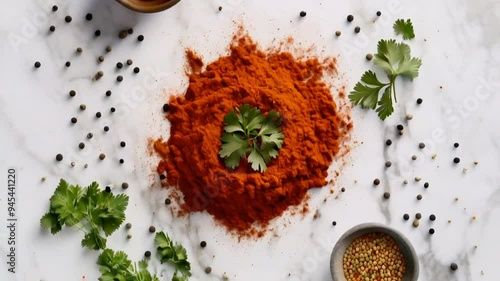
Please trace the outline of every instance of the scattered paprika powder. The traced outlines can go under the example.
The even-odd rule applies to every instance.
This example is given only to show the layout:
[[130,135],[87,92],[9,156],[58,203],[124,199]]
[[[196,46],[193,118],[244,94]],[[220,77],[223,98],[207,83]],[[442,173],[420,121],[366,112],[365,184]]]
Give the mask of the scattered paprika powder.
[[[255,234],[260,236],[271,220],[279,216],[291,206],[297,206],[305,199],[308,189],[325,186],[329,167],[352,127],[349,115],[341,112],[334,101],[331,91],[323,80],[323,73],[336,74],[336,61],[333,57],[322,61],[316,57],[298,60],[291,53],[279,51],[262,51],[250,37],[240,32],[235,35],[229,49],[229,55],[221,57],[204,67],[203,60],[192,50],[186,51],[189,81],[185,95],[172,96],[169,101],[170,107],[166,117],[171,124],[170,138],[166,142],[160,138],[154,144],[155,149],[162,159],[157,168],[158,173],[168,175],[163,186],[173,186],[183,193],[182,209],[184,213],[205,210],[229,230],[243,236]],[[219,155],[224,115],[245,103],[258,107],[264,114],[274,109],[283,117],[282,130],[285,136],[284,143],[277,158],[272,160],[264,173],[253,171],[244,159],[236,170],[227,169]],[[344,93],[335,93],[343,97]]]

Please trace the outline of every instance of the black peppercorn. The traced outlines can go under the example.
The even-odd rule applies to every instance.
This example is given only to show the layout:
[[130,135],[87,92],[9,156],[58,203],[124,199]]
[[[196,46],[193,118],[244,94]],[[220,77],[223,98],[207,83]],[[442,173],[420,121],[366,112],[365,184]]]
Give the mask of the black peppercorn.
[[457,148],[459,147],[459,143],[454,143],[454,147]]
[[418,145],[420,149],[421,149],[425,148],[425,144],[423,143],[419,143],[419,145]]
[[144,40],[144,36],[143,35],[139,35],[137,38],[138,41],[142,42]]
[[112,95],[112,91],[111,90],[107,90],[105,94],[107,97],[111,96]]
[[408,214],[404,214],[403,217],[404,220],[409,220],[410,216]]
[[419,200],[423,199],[422,198],[422,195],[418,194],[420,195],[417,195],[416,199]]
[[429,218],[431,221],[435,221],[436,220],[436,216],[433,214],[432,213],[429,217]]
[[422,217],[421,213],[416,213],[415,218],[417,219],[421,219]]
[[56,157],[57,162],[58,161],[62,161],[63,159],[63,155],[61,154],[57,154]]
[[343,186],[341,189],[341,192],[345,192],[345,188]]
[[432,228],[429,229],[429,234],[431,234],[431,235],[435,233],[435,230]]
[[352,22],[354,19],[353,15],[348,15],[347,17],[347,21],[350,22]]
[[92,139],[93,135],[93,134],[89,132],[87,135],[87,137],[88,139]]
[[130,223],[126,223],[125,228],[127,229],[131,229],[132,228],[132,224]]
[[82,149],[86,148],[85,147],[85,144],[82,142],[79,143],[79,148]]
[[140,72],[140,68],[139,67],[135,67],[133,71],[135,72],[133,73],[137,73],[136,74]]
[[111,113],[113,113],[117,110],[113,107],[111,107],[110,110]]
[[380,180],[379,179],[375,179],[373,182],[374,185],[379,185],[380,184]]
[[112,51],[112,47],[111,46],[107,46],[105,49],[105,51],[109,53],[110,52]]
[[128,64],[126,65],[130,65],[129,66],[133,64],[133,60],[129,59],[127,59],[126,63]]
[[386,141],[386,145],[389,146],[392,144],[392,140],[388,139]]
[[76,92],[74,90],[70,90],[69,92],[69,96],[72,97],[76,96]]
[[359,26],[356,26],[354,30],[356,32],[354,33],[359,33],[361,29],[360,28]]
[[111,187],[110,186],[106,186],[105,189],[106,192],[110,193],[111,191]]
[[126,145],[127,144],[123,141],[121,141],[120,144],[121,147],[125,147]]
[[103,62],[105,58],[103,57],[105,56],[99,56],[98,58],[98,62]]
[[97,31],[96,29],[94,33],[96,37],[99,37],[101,35],[101,31],[98,29]]
[[223,7],[222,9],[222,6],[219,6],[218,10],[221,11],[222,11]]
[[424,188],[428,188],[429,187],[429,183],[427,182],[424,183]]
[[204,248],[208,245],[207,244],[206,241],[201,241],[200,244],[201,247]]
[[123,30],[119,32],[118,37],[121,39],[125,39],[128,35],[127,31]]
[[53,25],[49,27],[49,30],[52,32],[56,31],[55,30],[55,25],[54,27]]
[[403,125],[399,124],[398,126],[397,124],[397,130],[402,131],[404,129]]
[[453,161],[455,164],[461,163],[460,162],[460,158],[456,157],[455,157]]
[[424,99],[418,98],[416,102],[418,103],[416,104],[422,104],[423,100]]
[[104,153],[100,153],[99,158],[100,160],[104,160],[106,156],[105,155]]
[[388,161],[386,162],[385,163],[385,167],[389,168],[390,166],[391,168],[392,162]]
[[131,34],[135,33],[134,32],[133,28],[129,28],[127,31],[127,33],[131,35]]
[[93,16],[91,13],[87,13],[85,17],[87,19],[85,20],[91,21],[93,17]]
[[57,5],[53,5],[55,6],[52,6],[52,11],[55,12],[58,10],[58,6]]
[[458,269],[458,265],[455,263],[451,263],[450,265],[450,269],[454,271]]
[[72,117],[71,119],[71,123],[76,124],[77,122],[77,118],[76,117]]
[[121,164],[125,163],[124,162],[124,159],[120,159],[119,162]]
[[123,76],[119,75],[118,75],[116,79],[118,83],[119,82],[122,82],[123,80]]
[[123,65],[121,62],[118,62],[116,65],[117,68],[120,69],[124,66]]
[[71,66],[71,62],[69,61],[68,60],[65,64],[66,67],[70,67]]
[[382,13],[380,12],[382,11],[378,11],[377,10],[376,15],[380,17]]
[[205,269],[205,273],[208,274],[210,274],[212,272],[212,268],[210,267],[206,267]]
[[152,233],[156,232],[156,230],[155,226],[150,226],[149,228],[149,232]]
[[338,225],[337,224],[336,221],[333,221],[332,224],[334,226]]
[[65,21],[68,23],[70,23],[72,21],[72,17],[68,15],[68,16],[65,17]]
[[36,68],[40,68],[41,67],[41,63],[37,61],[37,62],[34,63],[34,67]]
[[110,131],[109,130],[109,127],[108,126],[104,126],[103,130],[106,132]]
[[168,112],[169,110],[169,104],[164,104],[163,106],[163,110],[164,112]]
[[122,184],[122,188],[124,189],[128,189],[129,185],[129,184],[125,182],[123,183]]
[[390,197],[390,193],[389,192],[385,192],[383,195],[383,196],[385,199],[389,199]]
[[151,252],[149,251],[145,251],[144,256],[148,258],[151,257]]
[[80,47],[79,46],[76,50],[77,53],[82,53],[83,51],[84,50]]
[[166,205],[170,205],[171,203],[171,199],[167,198],[166,200],[165,198],[165,203]]
[[161,180],[167,179],[166,178],[166,176],[162,174],[159,175],[160,179]]
[[299,17],[305,17],[306,16],[306,12],[305,11],[301,11],[299,15],[301,16]]
[[100,112],[98,112],[95,114],[96,118],[100,118],[102,116]]

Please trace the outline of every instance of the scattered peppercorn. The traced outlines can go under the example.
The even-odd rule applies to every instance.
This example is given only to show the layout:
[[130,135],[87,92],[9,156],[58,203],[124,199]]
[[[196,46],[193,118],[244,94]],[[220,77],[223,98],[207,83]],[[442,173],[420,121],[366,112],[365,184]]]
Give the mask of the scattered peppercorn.
[[144,36],[143,35],[139,35],[137,38],[138,41],[142,42],[144,40]]
[[428,188],[429,187],[429,183],[427,182],[424,183],[424,188]]
[[107,90],[105,94],[107,97],[111,96],[112,95],[112,91],[111,90]]
[[206,267],[205,269],[205,273],[208,274],[210,274],[212,272],[212,268],[210,267]]
[[103,130],[106,132],[110,131],[109,130],[109,127],[108,126],[104,126]]
[[85,17],[87,19],[85,20],[91,21],[93,17],[93,16],[91,13],[87,13]]
[[373,59],[373,55],[371,53],[367,53],[369,54],[365,54],[367,55],[365,56],[368,61],[371,61]]
[[341,189],[341,192],[345,192],[345,188],[343,186]]
[[406,120],[408,120],[408,121],[413,119],[413,115],[411,114],[407,114],[406,116]]
[[121,147],[125,147],[126,145],[127,144],[123,141],[121,141],[120,144]]
[[404,133],[404,131],[402,129],[400,132],[399,130],[399,134],[401,137]]
[[207,244],[205,241],[201,241],[200,244],[201,247],[204,248],[208,245]]
[[98,71],[96,75],[98,78],[103,77],[104,74],[103,71]]
[[72,97],[76,96],[76,91],[72,90],[69,91],[69,96]]
[[403,219],[407,221],[408,219],[409,221],[410,216],[408,214],[404,214],[403,217]]
[[85,147],[85,144],[82,142],[79,143],[79,148],[82,149],[86,148]]
[[432,228],[429,229],[429,234],[431,234],[431,235],[435,233],[435,230]]
[[133,73],[137,73],[136,74],[140,72],[140,68],[139,67],[135,67],[133,71],[135,72]]
[[127,239],[131,239],[132,237],[132,235],[131,234],[127,234]]
[[71,62],[69,61],[68,60],[65,64],[66,67],[70,67],[71,66]]
[[52,11],[55,12],[58,10],[58,6],[57,5],[53,5],[52,7]]
[[165,198],[165,203],[166,205],[170,205],[171,203],[171,199],[167,198],[166,200]]
[[126,223],[125,228],[127,229],[131,229],[132,228],[132,224],[130,223]]
[[408,180],[405,179],[403,182],[405,185],[408,184]]
[[119,32],[118,37],[121,39],[125,39],[128,35],[127,31],[122,30],[122,31]]
[[417,158],[417,156],[416,155],[412,155],[412,160],[416,160]]
[[388,162],[385,162],[385,167],[389,168],[390,166],[391,168],[392,163],[390,161],[386,161]]
[[100,153],[99,158],[100,160],[104,160],[106,156],[105,155],[104,153]]
[[383,195],[383,196],[385,199],[389,199],[390,197],[390,193],[389,192],[385,192]]
[[117,110],[113,107],[111,107],[110,110],[111,113],[113,113]]
[[350,22],[352,22],[354,19],[353,15],[348,15],[347,17],[347,21]]
[[423,100],[424,99],[418,98],[416,102],[418,103],[416,104],[420,104],[418,105],[422,104]]
[[109,53],[110,52],[112,51],[112,47],[108,45],[105,49],[105,51]]
[[70,23],[72,21],[72,17],[68,15],[68,16],[65,17],[65,21],[68,23]]
[[299,15],[301,16],[299,17],[305,17],[306,16],[306,12],[305,11],[301,11]]
[[49,27],[49,30],[52,32],[56,31],[55,30],[55,25],[54,27],[53,25]]
[[337,224],[336,221],[333,221],[332,224],[334,226],[338,225]]
[[76,50],[77,53],[82,53],[83,51],[84,50],[80,47],[79,46]]
[[144,256],[147,258],[151,257],[151,252],[149,251],[145,251]]
[[111,192],[111,187],[110,186],[106,186],[105,189],[106,192],[109,193]]
[[116,79],[118,82],[122,82],[123,80],[123,76],[119,75],[118,75]]
[[102,116],[100,112],[98,112],[95,114],[96,118],[100,118]]
[[149,232],[152,233],[156,232],[156,230],[155,226],[150,226],[149,228]]
[[421,213],[416,213],[415,218],[417,219],[421,219],[422,217]]
[[126,63],[128,64],[126,65],[130,65],[129,66],[133,64],[133,60],[131,59],[127,59]]
[[417,181],[417,182],[421,180],[421,177],[415,177],[415,181]]
[[417,228],[419,225],[419,220],[417,219],[415,219],[412,224],[413,227]]
[[129,28],[127,31],[127,33],[131,35],[131,34],[135,33],[134,32],[133,28]]
[[429,217],[429,218],[431,221],[435,221],[436,220],[436,216],[433,214],[432,213]]
[[121,164],[125,163],[124,162],[124,159],[120,159],[119,162]]
[[392,144],[392,140],[388,139],[386,141],[386,145],[389,146]]
[[450,269],[454,271],[458,269],[458,265],[455,263],[451,263],[450,265]]
[[164,112],[168,112],[169,110],[169,104],[164,104],[163,106],[163,110]]
[[102,55],[98,57],[98,61],[101,62],[105,61],[104,60],[104,55],[103,57]]
[[380,184],[380,180],[378,178],[374,180],[373,183],[375,185],[379,185]]
[[423,199],[422,198],[422,195],[420,194],[418,195],[417,195],[416,199],[419,200]]
[[356,32],[354,33],[359,33],[361,29],[360,28],[359,26],[356,26],[354,30]]
[[335,33],[335,34],[338,38],[341,34],[341,31],[337,30]]
[[381,14],[381,11],[377,11],[376,14],[377,16],[381,16],[382,12]]
[[97,30],[95,30],[94,34],[97,38],[98,37],[101,35],[101,32],[98,28]]
[[457,164],[460,163],[460,158],[456,157],[455,157],[453,161],[453,162]]
[[166,178],[166,176],[162,174],[159,175],[160,180],[165,180]]
[[425,148],[425,144],[421,142],[422,143],[419,143],[418,147],[421,149]]
[[89,132],[87,135],[87,137],[88,139],[92,139],[93,135],[93,134]]
[[459,143],[454,143],[454,147],[457,148],[459,147]]
[[478,165],[479,162],[477,161],[472,162],[475,164],[473,165]]
[[403,125],[399,124],[398,126],[397,124],[397,130],[402,131],[404,129]]
[[77,118],[76,117],[72,117],[71,119],[71,123],[76,124],[77,122]]
[[122,189],[128,189],[129,185],[127,182],[123,182],[122,185]]
[[41,63],[37,61],[37,62],[34,63],[34,67],[36,68],[40,68],[41,67]]
[[117,68],[120,69],[124,66],[123,65],[121,62],[118,62],[116,65]]
[[56,157],[57,162],[58,161],[62,161],[63,159],[63,155],[61,154],[57,154]]

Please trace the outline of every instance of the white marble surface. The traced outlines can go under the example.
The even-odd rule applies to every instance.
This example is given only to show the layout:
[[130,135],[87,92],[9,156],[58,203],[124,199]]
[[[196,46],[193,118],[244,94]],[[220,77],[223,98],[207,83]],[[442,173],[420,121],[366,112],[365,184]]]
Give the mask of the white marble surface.
[[[419,280],[488,281],[500,280],[497,264],[500,250],[500,190],[499,186],[500,132],[498,117],[500,80],[500,3],[494,0],[394,1],[301,1],[185,0],[170,10],[152,15],[143,15],[130,12],[112,1],[63,1],[30,0],[2,2],[0,33],[1,88],[0,93],[0,167],[3,180],[0,188],[1,210],[0,280],[52,281],[65,280],[96,280],[99,275],[95,262],[98,254],[80,247],[81,234],[68,228],[56,236],[41,231],[37,221],[48,208],[48,200],[60,178],[84,185],[94,180],[117,187],[126,180],[131,203],[127,211],[127,220],[133,223],[132,240],[126,242],[126,230],[118,230],[109,240],[110,248],[126,250],[132,259],[140,260],[145,250],[152,250],[152,237],[146,230],[152,223],[186,246],[193,267],[191,280],[221,280],[225,271],[230,280],[244,281],[307,280],[330,280],[329,253],[342,233],[356,224],[371,221],[387,224],[405,233],[415,246],[421,265]],[[240,241],[228,235],[205,213],[194,214],[187,218],[176,218],[163,203],[167,191],[160,189],[154,170],[156,161],[148,155],[147,138],[166,137],[168,125],[163,119],[161,107],[167,96],[185,90],[187,81],[184,75],[184,48],[194,48],[209,62],[224,52],[237,23],[242,23],[264,48],[291,35],[302,46],[316,45],[318,55],[340,55],[339,66],[343,82],[350,89],[369,66],[363,55],[373,52],[379,39],[393,36],[391,25],[398,18],[412,18],[417,38],[411,42],[413,54],[423,59],[420,76],[413,82],[399,83],[399,100],[395,114],[383,123],[371,112],[353,109],[354,139],[360,144],[351,152],[349,163],[336,183],[336,194],[323,204],[328,188],[311,191],[310,203],[313,211],[304,217],[283,217],[274,222],[291,221],[288,227],[277,227],[276,234],[254,241]],[[6,273],[6,171],[9,166],[18,168],[18,190],[17,276]],[[123,68],[124,82],[117,84],[114,64],[131,58],[142,72],[134,76],[130,67]],[[401,219],[404,212],[414,216],[418,211],[424,216],[418,229]],[[172,268],[151,264],[164,280],[170,280]],[[117,39],[117,31],[134,27],[134,35],[124,40]],[[95,61],[107,44],[114,47],[101,65]],[[398,122],[405,125],[405,136],[397,137],[395,126]],[[95,83],[91,78],[100,68],[106,75]],[[356,21],[348,26],[344,18],[352,12]],[[53,161],[57,152],[66,156],[60,164]],[[451,261],[459,265],[458,272],[449,271]],[[135,37],[143,33],[146,40],[138,45]],[[379,177],[383,183],[374,189],[372,180]],[[91,11],[95,18],[89,23],[83,17]],[[352,30],[358,24],[363,31],[355,37]],[[384,191],[391,191],[391,200],[381,199]],[[97,160],[100,150],[108,156],[103,162]],[[53,14],[49,9],[57,1],[60,9]],[[382,10],[383,17],[374,22],[376,10]],[[208,247],[202,250],[198,245],[201,240],[207,240]],[[70,89],[78,91],[74,99],[67,98]],[[395,141],[389,148],[383,144],[388,137]],[[297,16],[303,9],[309,14],[303,20]],[[85,51],[78,57],[73,51],[81,46]],[[32,64],[38,60],[43,66],[35,71]],[[98,39],[93,34],[96,27],[103,31]],[[203,273],[206,266],[213,267],[212,275]],[[311,219],[316,209],[321,213],[318,220]],[[427,218],[432,212],[438,219],[431,223]],[[419,96],[425,100],[419,107],[414,102]],[[98,110],[104,114],[98,121],[93,116]],[[457,155],[462,161],[457,166],[451,162]],[[79,112],[78,105],[87,104],[87,111]],[[409,113],[415,117],[407,123],[403,117]],[[74,17],[70,24],[63,22],[66,15]],[[77,144],[84,141],[87,147],[81,152]],[[336,40],[334,32],[342,29],[343,35]],[[69,119],[78,116],[78,123],[72,126]],[[427,234],[431,226],[437,231],[432,237]],[[85,136],[89,131],[95,134],[90,142]],[[418,150],[418,142],[426,143],[426,149]],[[47,33],[50,25],[57,26],[53,34]],[[68,59],[73,63],[68,70],[63,65]],[[390,160],[393,166],[385,170],[384,162]],[[108,111],[113,105],[118,111],[112,115]],[[106,134],[102,129],[106,124],[112,129]],[[108,98],[103,94],[109,89],[114,93]],[[128,142],[125,148],[118,146],[121,140]],[[461,143],[458,149],[453,148],[454,141]],[[126,161],[124,165],[117,164],[120,157]],[[423,188],[424,181],[431,183],[428,189]],[[421,202],[415,199],[418,193],[423,195]],[[419,183],[412,180],[417,176],[423,178]],[[404,179],[410,180],[406,187],[402,183]],[[410,160],[415,153],[419,160]]]

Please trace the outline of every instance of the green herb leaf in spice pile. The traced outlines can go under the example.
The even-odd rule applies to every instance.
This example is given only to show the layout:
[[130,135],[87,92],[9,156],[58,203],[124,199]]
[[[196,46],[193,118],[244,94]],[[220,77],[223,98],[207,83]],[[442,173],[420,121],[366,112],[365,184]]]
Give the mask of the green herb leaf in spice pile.
[[161,263],[167,262],[171,264],[175,267],[175,273],[173,277],[172,281],[182,281],[187,280],[191,275],[191,267],[189,262],[187,258],[187,251],[183,246],[178,243],[174,243],[164,232],[157,232],[155,238],[155,243],[157,247],[157,252],[160,259]]
[[281,132],[281,118],[278,112],[274,111],[269,111],[266,117],[258,108],[251,108],[249,104],[244,104],[236,111],[232,110],[224,117],[224,133],[221,139],[223,144],[219,153],[220,157],[225,159],[226,166],[233,169],[239,166],[241,159],[247,158],[253,170],[263,172],[267,169],[267,164],[274,158],[278,157],[278,150],[282,147],[284,136]]
[[101,277],[97,280],[102,281],[159,281],[159,279],[156,275],[152,275],[148,270],[148,262],[145,260],[133,263],[129,260],[127,254],[122,251],[115,252],[110,249],[105,249],[98,258],[97,264],[100,266]]
[[62,178],[59,184],[50,200],[50,205],[49,212],[42,217],[40,221],[42,229],[50,229],[52,234],[58,233],[62,228],[62,226],[75,227],[85,233],[84,238],[81,243],[82,247],[87,247],[91,249],[97,250],[106,248],[106,237],[109,236],[120,227],[125,218],[125,212],[129,199],[127,195],[120,194],[115,196],[112,193],[100,190],[98,184],[94,182],[86,188],[69,184]]
[[[380,81],[375,73],[369,70],[362,75],[361,81],[356,84],[353,91],[350,92],[349,99],[356,105],[361,105],[361,107],[376,110],[380,119],[384,120],[394,112],[393,102],[397,104],[396,87],[396,78],[399,76],[410,78],[416,78],[419,73],[419,69],[422,63],[420,59],[411,57],[410,48],[406,43],[398,43],[394,40],[380,40],[378,43],[378,50],[374,60],[375,64],[384,70],[387,74],[389,81],[384,83]],[[383,91],[381,97],[379,98],[380,91]]]
[[393,27],[396,34],[401,35],[402,35],[404,40],[412,39],[415,37],[414,30],[412,23],[410,19],[405,20],[403,19],[399,19],[394,23]]

